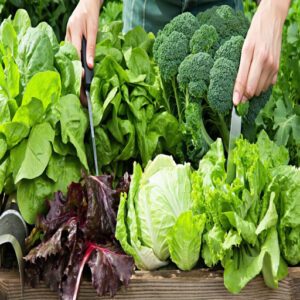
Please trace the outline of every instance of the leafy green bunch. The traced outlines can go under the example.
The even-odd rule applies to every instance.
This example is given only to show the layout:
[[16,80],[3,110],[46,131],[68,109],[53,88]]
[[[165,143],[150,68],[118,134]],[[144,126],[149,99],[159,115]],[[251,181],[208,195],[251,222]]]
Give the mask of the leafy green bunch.
[[[236,12],[227,5],[217,6],[200,13],[196,17],[189,13],[184,13],[174,18],[158,33],[153,50],[155,59],[158,65],[169,97],[175,100],[175,113],[182,125],[182,131],[185,137],[187,159],[197,164],[200,158],[205,154],[216,137],[222,137],[226,146],[228,142],[228,134],[229,114],[232,108],[233,89],[239,66],[242,48],[249,26],[249,22],[242,12]],[[260,96],[251,99],[248,111],[244,117],[244,124],[245,130],[251,127],[258,113],[268,100],[270,95],[270,90]]]
[[136,160],[144,165],[158,153],[165,152],[174,154],[181,138],[178,121],[169,111],[169,106],[164,96],[158,69],[152,59],[152,47],[154,40],[154,36],[145,32],[141,27],[137,27],[126,34],[121,34],[122,22],[114,22],[103,31],[99,36],[96,48],[95,68],[94,77],[91,87],[91,99],[93,108],[95,132],[99,165],[102,171],[109,172],[119,176],[131,168],[131,161]]
[[[0,0],[0,21],[10,16],[15,14],[17,10],[21,8],[26,10],[31,17],[31,21],[34,27],[41,22],[47,22],[52,28],[58,40],[63,40],[65,36],[66,32],[67,23],[78,2],[77,0],[58,0],[54,1],[48,0]],[[105,25],[117,20],[121,20],[122,16],[123,5],[122,0],[106,0],[103,4],[100,15],[99,22],[99,26],[102,27]]]
[[0,27],[0,191],[10,195],[16,192],[19,208],[25,220],[29,223],[34,223],[37,215],[45,209],[45,199],[57,190],[66,191],[68,184],[81,178],[81,169],[88,169],[84,143],[84,137],[88,122],[85,111],[81,106],[79,98],[81,79],[81,63],[78,59],[76,50],[72,45],[64,43],[58,44],[55,34],[49,25],[41,22],[37,27],[31,27],[31,21],[26,11],[18,10],[14,18],[9,18],[3,21]]
[[230,292],[237,293],[252,279],[262,272],[266,285],[272,288],[278,287],[278,281],[288,275],[287,264],[294,265],[300,262],[299,249],[299,211],[300,174],[299,170],[288,165],[289,158],[287,149],[278,146],[270,140],[265,132],[261,132],[256,143],[252,144],[242,139],[238,140],[234,153],[234,161],[236,168],[236,177],[231,184],[227,184],[227,175],[225,169],[225,159],[222,144],[220,139],[212,145],[211,149],[200,162],[199,168],[192,176],[192,195],[195,211],[201,214],[206,213],[207,219],[201,255],[206,266],[211,267],[219,263],[224,267],[224,284]]

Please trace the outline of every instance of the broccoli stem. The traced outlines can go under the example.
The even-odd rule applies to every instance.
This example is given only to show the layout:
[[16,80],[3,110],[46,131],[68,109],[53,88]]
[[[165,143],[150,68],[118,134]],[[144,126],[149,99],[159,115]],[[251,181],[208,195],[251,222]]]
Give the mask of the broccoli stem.
[[202,136],[208,145],[211,145],[214,141],[210,136],[207,131],[204,124],[203,119],[202,113],[201,112],[200,119],[200,124],[201,132]]
[[163,97],[163,106],[166,108],[167,112],[172,113],[171,110],[170,104],[169,102],[169,98],[167,94],[166,95],[165,80],[164,82],[161,78],[160,81],[160,83],[162,87]]
[[228,152],[229,140],[229,132],[225,121],[223,115],[219,114],[218,114],[220,122],[220,129],[219,127],[222,136],[224,145],[226,152]]
[[189,102],[189,95],[188,88],[187,86],[185,93],[185,108],[188,106]]
[[182,123],[182,119],[181,108],[180,101],[177,91],[175,77],[173,77],[172,80],[172,85],[173,89],[176,102],[178,113],[179,122]]

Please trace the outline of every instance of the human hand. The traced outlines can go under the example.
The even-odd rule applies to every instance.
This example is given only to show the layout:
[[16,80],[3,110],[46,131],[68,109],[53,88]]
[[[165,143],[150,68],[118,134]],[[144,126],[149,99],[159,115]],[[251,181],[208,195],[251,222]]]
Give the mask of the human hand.
[[233,99],[233,103],[237,106],[240,102],[244,102],[256,95],[257,96],[268,89],[271,84],[275,84],[279,66],[283,25],[288,12],[290,0],[262,0],[253,18],[243,46],[241,57],[240,65],[234,88]]
[[93,68],[94,64],[95,48],[96,44],[96,40],[98,28],[98,21],[100,9],[104,0],[80,0],[77,6],[69,19],[67,26],[67,31],[65,39],[73,44],[76,48],[80,57],[81,54],[82,37],[85,37],[87,41],[87,49],[86,53],[87,61],[89,68]]

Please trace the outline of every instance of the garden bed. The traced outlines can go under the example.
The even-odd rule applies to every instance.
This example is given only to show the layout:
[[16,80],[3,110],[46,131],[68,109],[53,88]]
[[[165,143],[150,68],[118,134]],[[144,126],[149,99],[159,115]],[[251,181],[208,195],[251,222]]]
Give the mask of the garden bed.
[[[183,299],[187,300],[192,299],[248,299],[270,299],[275,300],[296,299],[300,299],[300,267],[289,268],[289,276],[279,283],[279,288],[274,290],[266,287],[262,277],[258,277],[250,282],[241,293],[237,295],[233,295],[228,292],[224,286],[222,275],[221,271],[212,272],[205,270],[194,270],[190,272],[172,271],[168,270],[151,272],[145,272],[139,271],[133,276],[128,289],[121,289],[114,299]],[[17,272],[7,271],[0,271],[0,300],[13,300],[20,299],[20,282]],[[34,289],[26,287],[24,293],[24,300],[36,300],[40,299],[57,300],[58,298],[57,293],[50,291],[42,282],[38,288]],[[106,299],[112,299],[109,297],[98,298],[90,282],[83,282],[80,291],[79,300]]]

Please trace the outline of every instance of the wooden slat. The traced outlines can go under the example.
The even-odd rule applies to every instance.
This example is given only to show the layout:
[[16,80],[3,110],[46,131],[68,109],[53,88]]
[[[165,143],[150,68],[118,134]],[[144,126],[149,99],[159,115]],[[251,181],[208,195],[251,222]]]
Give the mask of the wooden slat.
[[[208,270],[194,270],[190,272],[171,271],[167,270],[151,272],[138,272],[133,276],[128,289],[122,288],[114,299],[131,300],[140,299],[147,300],[160,299],[165,300],[182,299],[186,300],[203,299],[223,300],[224,299],[235,299],[252,300],[250,299],[279,300],[300,300],[300,268],[290,268],[288,277],[284,280],[280,282],[278,289],[273,290],[266,287],[263,280],[260,276],[250,282],[240,294],[236,295],[230,294],[225,288],[223,282],[222,272],[211,272]],[[0,271],[0,300],[20,300],[20,286],[18,273],[14,272],[6,272]],[[42,282],[37,289],[26,287],[23,300],[58,300],[57,293],[50,291]],[[95,292],[90,282],[83,282],[80,291],[79,300],[112,299],[109,297],[97,297]]]

